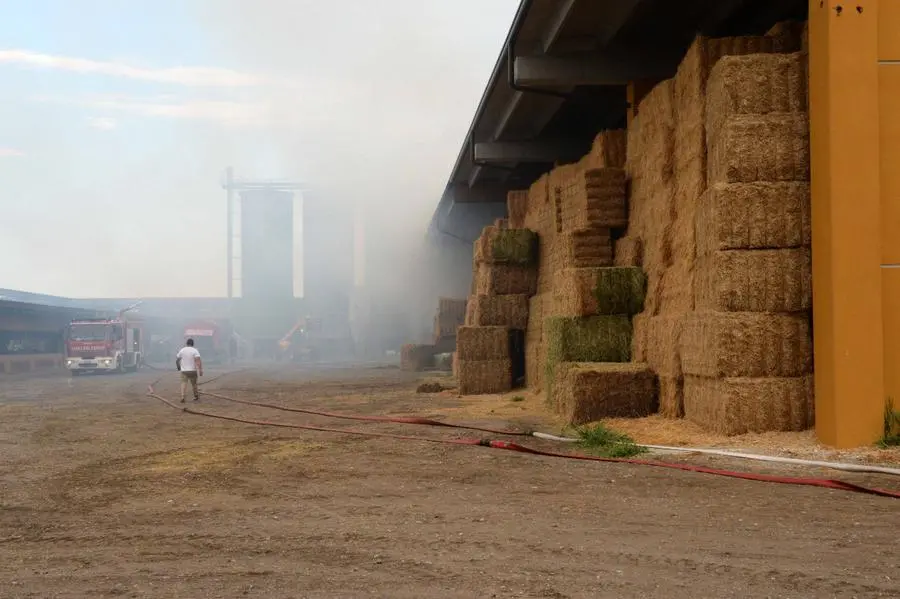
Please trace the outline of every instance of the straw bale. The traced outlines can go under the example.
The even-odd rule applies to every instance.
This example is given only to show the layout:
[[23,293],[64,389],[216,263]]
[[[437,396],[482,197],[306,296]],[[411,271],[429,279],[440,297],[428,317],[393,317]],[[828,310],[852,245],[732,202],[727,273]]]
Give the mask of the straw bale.
[[538,284],[537,291],[540,293],[547,293],[551,291],[555,285],[555,276],[557,271],[561,268],[564,261],[562,257],[565,252],[565,240],[555,236],[540,236],[538,256],[539,261],[538,272]]
[[649,313],[645,312],[634,316],[632,320],[632,361],[637,362],[647,362],[648,350],[648,338],[649,340],[648,327],[649,323],[652,317]]
[[544,382],[548,387],[548,401],[553,402],[552,382],[554,381],[556,365],[562,362],[629,362],[631,357],[632,328],[629,316],[595,316],[582,318],[562,317],[545,318],[543,335],[545,358]]
[[466,312],[464,321],[464,325],[470,326],[474,325],[474,319],[475,303],[470,299],[475,296],[472,294],[469,299],[466,306]]
[[448,336],[455,336],[457,327],[465,323],[467,308],[467,299],[462,299],[446,298],[440,297],[438,304],[438,310],[434,319],[434,335],[436,339]]
[[435,349],[434,345],[412,344],[406,344],[401,347],[401,369],[405,371],[421,371],[429,367],[433,364]]
[[605,168],[577,172],[561,184],[559,191],[558,231],[570,231],[591,228],[612,228],[628,226],[626,179],[625,170],[616,168]]
[[528,321],[529,297],[525,294],[496,296],[488,295],[476,295],[471,299],[475,306],[472,326],[497,326],[508,327],[512,329],[526,330]]
[[525,228],[525,223],[528,207],[528,190],[517,190],[508,192],[507,197],[507,210],[509,218],[509,224],[511,228]]
[[665,269],[659,277],[658,283],[654,289],[656,295],[653,302],[658,302],[659,309],[654,312],[665,313],[681,313],[693,311],[695,307],[695,265],[693,260],[685,258],[677,261],[671,266]]
[[615,241],[614,260],[615,266],[626,267],[641,267],[643,260],[643,252],[641,239],[637,236],[627,235]]
[[744,115],[732,116],[724,121],[718,134],[714,137],[708,137],[708,184],[729,183],[796,181],[808,181],[810,176],[809,149],[809,119],[805,113],[783,114],[785,113],[762,115]]
[[722,58],[710,73],[707,89],[707,115],[706,126],[708,139],[719,136],[725,122],[731,117],[737,115],[764,115],[774,113],[805,113],[808,106],[807,56],[800,52],[792,54],[766,54],[743,56],[731,56]]
[[663,278],[667,270],[660,267],[649,269],[645,267],[645,271],[647,278],[647,291],[644,306],[644,311],[649,315],[653,316],[658,315],[663,307]]
[[524,266],[531,266],[537,264],[538,238],[535,232],[525,228],[511,229],[505,226],[502,221],[497,221],[494,225],[485,227],[481,235],[476,241],[474,247],[474,261],[479,264],[512,264]]
[[586,169],[597,168],[625,168],[627,135],[624,129],[601,131],[594,139],[590,152],[579,162],[579,166]]
[[686,314],[675,314],[673,315],[662,315],[650,317],[646,322],[645,327],[646,342],[645,361],[649,364],[653,371],[662,377],[677,378],[682,377],[682,370],[680,346]]
[[495,394],[509,392],[512,388],[512,360],[504,359],[484,360],[478,361],[458,359],[458,386],[460,395]]
[[700,259],[697,266],[695,293],[696,309],[729,312],[798,312],[812,309],[812,286],[811,253],[809,248],[762,250],[729,250],[712,253]]
[[630,173],[633,179],[645,179],[651,188],[668,185],[671,181],[674,173],[674,131],[675,127],[674,108],[674,80],[668,79],[655,86],[640,103],[639,115],[634,121],[640,121],[639,132],[641,139],[641,151],[634,172]]
[[800,52],[803,46],[803,37],[806,21],[785,21],[775,24],[765,35],[773,39],[773,48],[774,52],[787,53]]
[[658,376],[659,396],[659,414],[666,418],[674,419],[683,418],[685,414],[684,403],[684,379],[679,377],[677,378]]
[[505,359],[510,357],[509,328],[501,326],[463,326],[457,330],[457,352],[461,361],[477,361]]
[[705,130],[707,81],[710,71],[721,57],[728,55],[740,55],[765,53],[773,51],[774,41],[770,38],[754,36],[711,39],[707,37],[697,36],[678,68],[674,81],[674,102],[677,119],[674,144],[676,165],[698,159],[706,163],[706,134]]
[[672,246],[675,215],[675,187],[661,187],[647,197],[647,201],[642,212],[634,214],[633,220],[640,232],[643,248],[643,266],[648,270],[664,269],[672,264],[673,258]]
[[438,302],[438,308],[439,314],[452,316],[461,320],[464,316],[467,306],[467,299],[439,297]]
[[720,379],[689,376],[685,378],[684,401],[685,417],[706,429],[723,435],[732,435],[778,431],[803,431],[813,426],[814,402],[812,376],[781,378],[728,378]]
[[559,365],[554,383],[557,410],[572,424],[577,425],[608,418],[630,418],[645,417],[655,413],[658,407],[658,401],[656,377],[645,364],[629,363],[578,363],[566,362]]
[[548,312],[547,308],[547,304],[551,302],[552,298],[549,294],[539,294],[529,298],[528,309],[528,320],[526,330],[526,338],[540,341],[543,337],[543,320],[546,312]]
[[458,376],[458,362],[459,364],[458,356],[456,352],[452,352],[451,357],[451,372],[454,377]]
[[541,358],[541,348],[540,344],[536,342],[526,341],[526,354],[525,375],[526,387],[534,392],[538,393],[543,390],[543,384],[544,364]]
[[545,174],[532,184],[527,193],[528,196],[525,216],[524,227],[534,230],[541,234],[545,233],[550,222],[549,218],[552,214],[550,203],[549,188],[549,176]]
[[475,294],[484,295],[512,295],[521,294],[532,295],[536,292],[537,280],[537,270],[531,267],[504,264],[496,265],[481,264],[478,268],[476,279]]
[[673,256],[675,261],[682,259],[691,262],[696,254],[696,241],[695,228],[696,214],[700,199],[706,189],[706,166],[704,160],[698,158],[682,165],[676,172],[676,183],[673,204],[673,225],[671,239]]
[[720,250],[743,249],[775,249],[808,246],[811,242],[811,214],[810,185],[804,182],[791,183],[762,183],[717,185],[711,188],[701,197],[696,214],[697,254],[703,255]]
[[698,312],[686,315],[680,343],[682,367],[685,374],[708,377],[787,377],[802,376],[812,372],[812,346],[810,320],[808,314],[796,314]]
[[555,295],[557,313],[564,316],[584,316],[624,314],[633,315],[641,312],[643,308],[647,282],[645,274],[639,267],[601,267],[597,268],[568,268],[560,272]]
[[595,229],[580,229],[562,234],[560,238],[562,267],[596,267],[613,265],[613,248],[611,229],[597,228]]

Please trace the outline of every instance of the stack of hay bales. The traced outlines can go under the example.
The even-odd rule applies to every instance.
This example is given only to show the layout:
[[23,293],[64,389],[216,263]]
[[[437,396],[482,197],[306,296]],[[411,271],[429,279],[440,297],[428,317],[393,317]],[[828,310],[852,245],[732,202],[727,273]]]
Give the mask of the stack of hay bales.
[[810,210],[806,54],[796,53],[723,57],[711,71],[708,84],[706,117],[709,187],[702,197],[696,219],[697,255],[694,296],[697,311],[684,322],[681,350],[685,376],[684,402],[686,418],[725,435],[778,430],[804,430],[813,424],[811,306]]
[[[543,385],[550,407],[565,416],[568,421],[577,424],[606,417],[649,415],[656,409],[656,379],[648,367],[631,364],[632,317],[643,309],[646,292],[646,277],[639,267],[613,267],[613,237],[628,225],[626,173],[621,163],[625,156],[621,143],[614,155],[619,165],[585,168],[581,165],[592,162],[586,159],[573,167],[564,167],[551,173],[551,188],[554,195],[556,233],[546,272],[550,281],[551,293],[543,298],[541,316],[543,323],[541,342],[544,347]],[[622,133],[608,133],[605,137],[622,140]]]
[[674,79],[660,83],[640,102],[638,114],[629,128],[627,171],[631,181],[629,233],[616,244],[615,261],[618,266],[643,266],[648,278],[648,295],[645,311],[634,319],[634,360],[647,362],[659,377],[660,411],[665,417],[684,417],[684,375],[680,350],[680,340],[687,318],[696,309],[697,245],[695,225],[698,207],[707,187],[707,120],[706,91],[710,72],[722,57],[765,54],[800,44],[795,28],[774,28],[770,35],[721,38],[697,37],[682,62]]
[[434,320],[433,340],[436,354],[454,351],[456,344],[456,334],[458,327],[464,324],[467,308],[467,299],[439,298],[438,307]]
[[435,353],[435,346],[428,344],[406,344],[401,347],[401,369],[405,371],[422,371],[433,366]]
[[[612,265],[613,233],[611,226],[625,226],[624,171],[626,134],[624,130],[602,132],[596,136],[592,149],[579,163],[560,166],[540,178],[527,191],[508,196],[508,202],[525,202],[524,225],[536,232],[539,240],[539,256],[537,294],[530,299],[526,332],[526,383],[534,392],[542,392],[549,383],[546,379],[547,346],[544,336],[544,320],[561,314],[555,294],[564,268],[595,268]],[[510,214],[515,207],[509,205]]]
[[[468,301],[464,320],[466,326],[460,328],[457,340],[456,373],[460,380],[460,394],[498,393],[512,389],[514,378],[525,374],[518,372],[517,364],[524,362],[524,356],[517,356],[516,337],[523,337],[528,324],[528,300],[536,292],[537,274],[538,237],[535,232],[525,228],[510,228],[507,221],[499,221],[492,226],[486,227],[474,246],[474,292]],[[506,341],[499,343],[500,335]]]

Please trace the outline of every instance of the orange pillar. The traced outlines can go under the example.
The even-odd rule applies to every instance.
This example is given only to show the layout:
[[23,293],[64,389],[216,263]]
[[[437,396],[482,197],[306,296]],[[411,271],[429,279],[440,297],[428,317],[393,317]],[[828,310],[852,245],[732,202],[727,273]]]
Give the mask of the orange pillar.
[[882,259],[882,294],[884,321],[884,349],[885,395],[893,400],[895,409],[900,409],[900,167],[900,91],[900,1],[883,1],[879,7],[879,32],[878,37],[879,81],[881,189]]
[[872,444],[881,436],[885,398],[882,292],[882,274],[878,34],[879,0],[859,0],[852,4],[837,0],[810,0],[810,134],[811,148],[816,424],[817,437],[824,443],[841,448]]

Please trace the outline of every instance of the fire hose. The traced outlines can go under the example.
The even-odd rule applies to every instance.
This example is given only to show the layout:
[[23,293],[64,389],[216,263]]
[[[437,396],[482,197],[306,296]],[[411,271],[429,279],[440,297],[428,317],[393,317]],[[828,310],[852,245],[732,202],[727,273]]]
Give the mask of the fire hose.
[[[794,477],[732,471],[693,465],[628,458],[614,458],[553,452],[527,447],[509,441],[486,439],[438,439],[388,433],[307,425],[234,417],[177,405],[156,393],[152,384],[148,388],[148,396],[158,400],[170,407],[188,414],[233,422],[262,426],[333,433],[374,438],[383,438],[439,444],[476,446],[506,450],[540,456],[599,462],[628,464],[678,470],[753,481],[816,487],[900,499],[900,491],[896,491],[862,486],[840,480]],[[363,419],[384,422],[386,417],[356,416],[352,419]],[[524,432],[489,431],[497,434],[525,436]],[[295,411],[298,409],[286,409],[286,411]],[[450,425],[458,428],[462,425]]]

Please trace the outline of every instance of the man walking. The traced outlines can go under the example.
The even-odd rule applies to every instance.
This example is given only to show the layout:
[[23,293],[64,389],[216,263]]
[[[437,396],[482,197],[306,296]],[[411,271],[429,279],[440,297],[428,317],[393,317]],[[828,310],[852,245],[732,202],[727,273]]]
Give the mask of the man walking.
[[194,401],[199,401],[198,378],[203,375],[203,369],[201,357],[199,351],[195,349],[193,339],[189,338],[186,342],[186,346],[179,351],[176,356],[176,366],[180,372],[181,376],[181,403],[185,402],[186,389],[188,384],[191,385],[194,397]]

